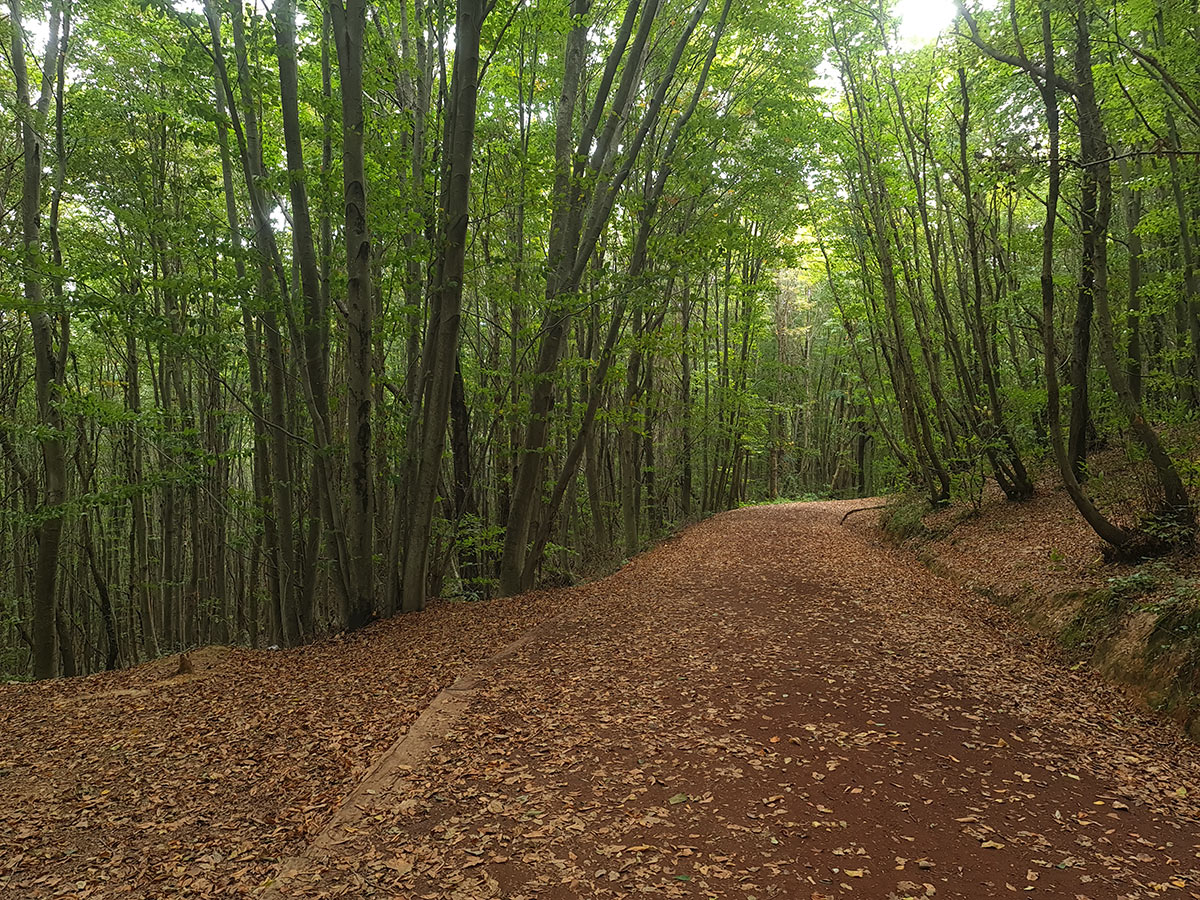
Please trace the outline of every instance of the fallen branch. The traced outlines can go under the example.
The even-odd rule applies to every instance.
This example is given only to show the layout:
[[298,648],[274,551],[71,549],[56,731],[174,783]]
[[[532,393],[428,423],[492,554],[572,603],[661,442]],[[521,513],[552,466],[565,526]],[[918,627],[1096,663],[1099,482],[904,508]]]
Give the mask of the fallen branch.
[[862,507],[851,510],[844,515],[840,521],[840,524],[845,524],[846,520],[853,514],[861,512],[877,510],[886,508],[888,504],[884,504],[874,505],[875,506]]

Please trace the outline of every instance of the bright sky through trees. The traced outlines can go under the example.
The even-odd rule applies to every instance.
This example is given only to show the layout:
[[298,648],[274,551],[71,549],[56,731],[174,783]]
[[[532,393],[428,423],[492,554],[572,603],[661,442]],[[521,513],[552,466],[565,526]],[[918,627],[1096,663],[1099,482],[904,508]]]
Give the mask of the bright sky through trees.
[[955,15],[955,6],[952,0],[900,0],[896,4],[894,11],[899,23],[898,31],[902,44],[907,48],[916,47],[934,40],[940,33],[951,26]]

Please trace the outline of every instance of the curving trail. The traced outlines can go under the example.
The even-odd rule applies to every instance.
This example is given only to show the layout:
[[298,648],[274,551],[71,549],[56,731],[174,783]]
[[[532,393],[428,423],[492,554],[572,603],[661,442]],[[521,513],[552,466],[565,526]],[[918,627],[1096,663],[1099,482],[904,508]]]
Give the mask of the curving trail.
[[469,703],[422,760],[358,804],[353,824],[326,839],[327,856],[276,887],[286,897],[555,898],[652,896],[702,898],[987,898],[1016,894],[1072,898],[1200,897],[1200,752],[1173,727],[1140,714],[1119,692],[1062,666],[1016,625],[982,601],[933,576],[908,556],[879,546],[865,515],[839,521],[857,502],[762,507],[727,513],[692,528],[601,582],[557,593],[561,613],[474,683]]
[[483,604],[447,603],[340,638],[285,652],[211,650],[197,655],[197,675],[172,679],[174,659],[89,678],[0,688],[0,900],[143,898],[392,898],[450,900],[656,897],[815,900],[1032,896],[1078,898],[1200,897],[1200,749],[1087,672],[1072,672],[1002,611],[930,574],[907,554],[880,546],[869,513],[841,519],[857,502],[767,506],[723,514],[689,529],[601,582]]

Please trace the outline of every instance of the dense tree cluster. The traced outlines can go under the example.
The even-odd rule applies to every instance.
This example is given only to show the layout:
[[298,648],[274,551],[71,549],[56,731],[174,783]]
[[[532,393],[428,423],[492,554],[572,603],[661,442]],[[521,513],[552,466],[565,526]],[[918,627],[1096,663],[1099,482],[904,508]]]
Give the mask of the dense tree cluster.
[[[238,0],[8,0],[0,88],[5,129],[0,160],[0,671],[15,677],[86,673],[213,641],[286,646],[445,597],[482,598],[601,569],[687,520],[743,502],[815,492],[860,496],[911,484],[935,505],[975,495],[990,478],[1015,502],[1032,496],[1038,464],[1049,453],[1081,512],[1115,551],[1129,556],[1193,543],[1200,311],[1196,208],[1200,87],[1194,6],[1173,0],[1009,2],[961,9],[951,32],[919,48],[902,48],[887,6],[760,0]],[[1135,499],[1106,483],[1094,449],[1122,444],[1145,478]]]
[[6,44],[0,238],[0,492],[0,645],[4,672],[42,677],[114,667],[212,640],[284,646],[425,604],[428,596],[480,597],[607,564],[684,519],[745,500],[767,467],[760,453],[772,398],[764,328],[775,297],[770,273],[788,257],[797,228],[801,125],[813,103],[814,31],[788,3],[721,0],[434,0],[129,3],[122,0],[12,0],[0,25]]
[[[1049,451],[1073,503],[1114,556],[1131,558],[1194,546],[1196,526],[1192,496],[1200,483],[1195,411],[1200,384],[1200,291],[1195,253],[1200,74],[1194,49],[1200,20],[1193,5],[1160,0],[1101,6],[1082,0],[1036,4],[1010,0],[980,10],[960,5],[955,33],[916,51],[898,52],[888,20],[878,10],[854,9],[826,23],[841,98],[828,115],[820,156],[838,163],[813,170],[812,222],[826,260],[828,299],[850,343],[874,432],[934,506],[979,492],[984,478],[992,478],[1012,501],[1034,493],[1033,464]],[[1107,443],[1125,446],[1118,464],[1133,463],[1139,478],[1108,478],[1094,451]]]

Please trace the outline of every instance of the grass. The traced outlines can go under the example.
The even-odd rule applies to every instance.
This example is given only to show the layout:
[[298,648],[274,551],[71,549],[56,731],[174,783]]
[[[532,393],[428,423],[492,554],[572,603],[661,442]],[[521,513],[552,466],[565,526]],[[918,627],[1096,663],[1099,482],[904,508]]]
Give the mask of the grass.
[[924,522],[924,517],[929,511],[929,505],[926,498],[911,494],[900,494],[891,499],[882,513],[880,522],[885,533],[892,542],[899,543],[915,538],[924,538],[930,536],[930,532]]
[[1102,639],[1114,631],[1127,608],[1121,594],[1111,589],[1100,589],[1086,594],[1083,603],[1072,620],[1059,633],[1058,640],[1067,649],[1077,653],[1091,652]]

